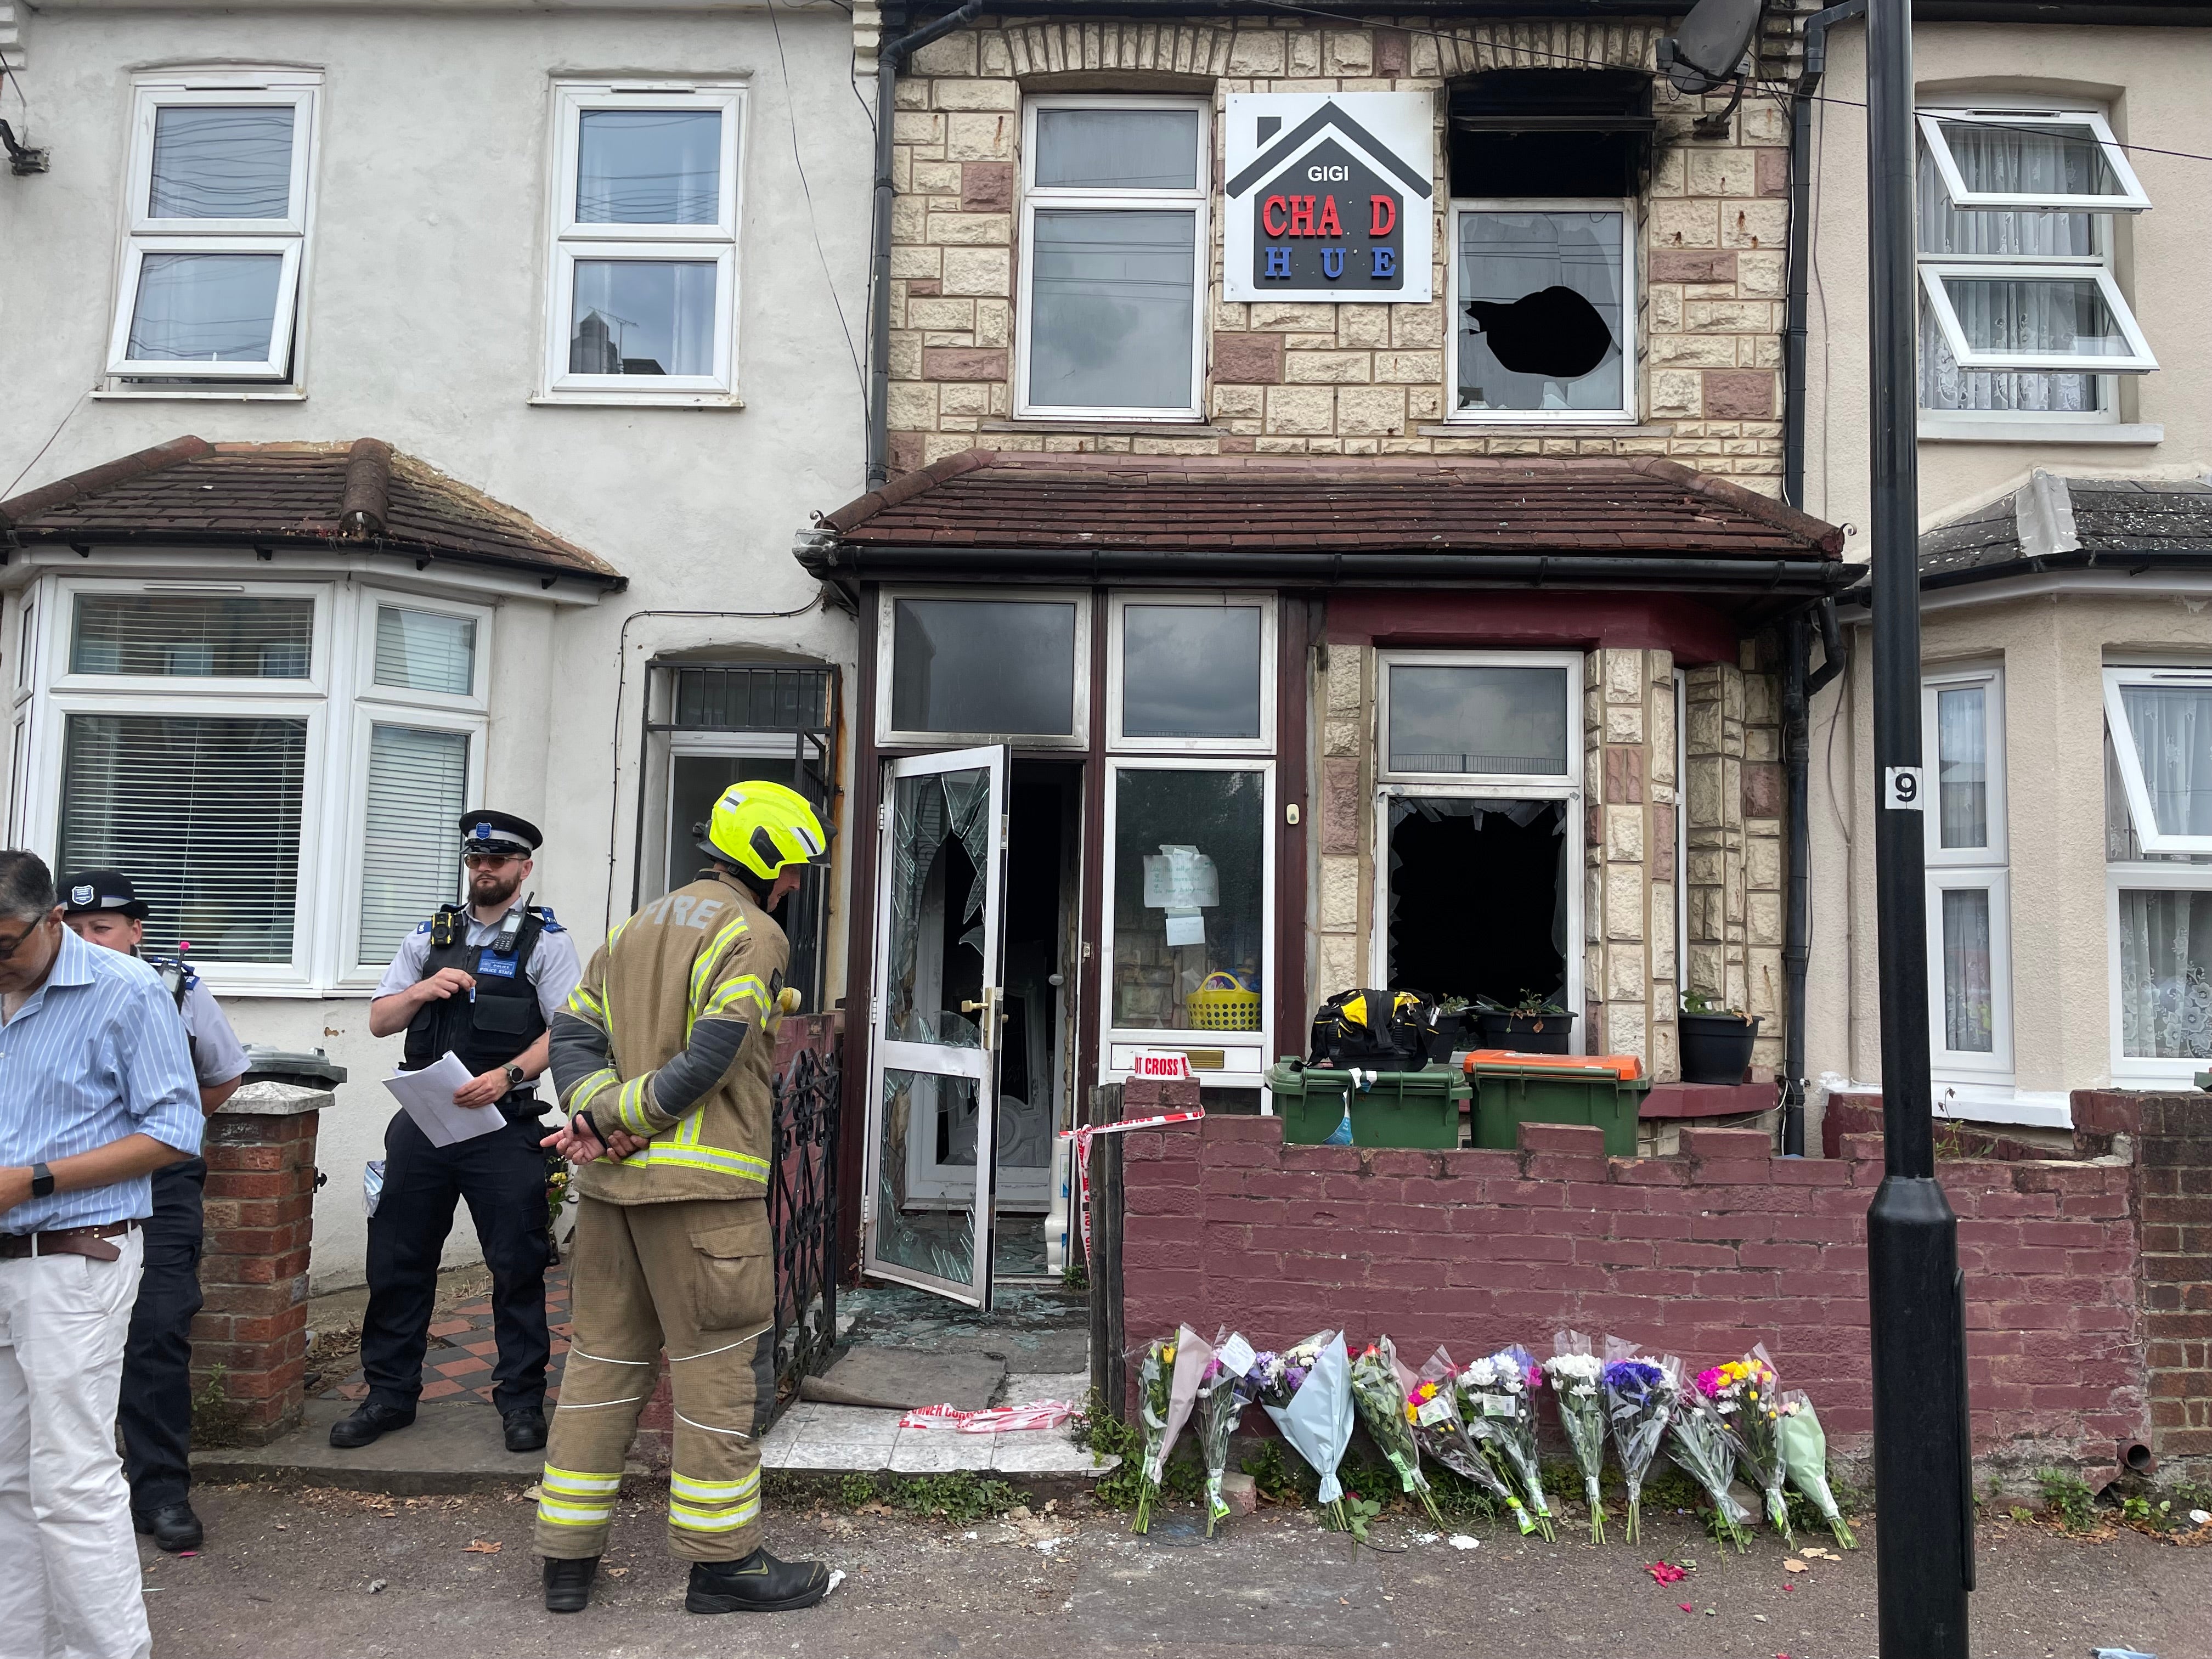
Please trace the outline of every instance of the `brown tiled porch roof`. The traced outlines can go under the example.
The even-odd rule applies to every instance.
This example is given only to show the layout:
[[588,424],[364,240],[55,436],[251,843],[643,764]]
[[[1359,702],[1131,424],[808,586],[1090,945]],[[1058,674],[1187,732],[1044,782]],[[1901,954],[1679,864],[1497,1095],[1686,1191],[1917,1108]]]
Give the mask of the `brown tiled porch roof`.
[[626,580],[606,562],[544,529],[527,515],[374,438],[337,443],[214,443],[187,436],[90,468],[0,502],[0,544],[309,547],[382,552],[421,559],[444,558],[532,573],[547,580],[567,575],[614,589]]
[[1478,554],[1804,561],[1839,560],[1843,531],[1725,480],[1655,458],[1518,459],[1067,455],[969,450],[907,475],[826,516],[821,528],[850,548],[1117,549],[1194,553]]

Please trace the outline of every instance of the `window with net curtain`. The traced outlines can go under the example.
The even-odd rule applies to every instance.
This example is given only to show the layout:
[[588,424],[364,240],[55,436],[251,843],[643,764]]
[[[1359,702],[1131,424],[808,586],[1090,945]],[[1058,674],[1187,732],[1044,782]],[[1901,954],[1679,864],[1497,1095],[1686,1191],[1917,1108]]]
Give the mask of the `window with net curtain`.
[[[2130,684],[2116,676],[2115,696],[2107,696],[2106,779],[2107,861],[2114,893],[2119,972],[2118,1052],[2125,1060],[2212,1060],[2212,851],[2157,850],[2145,843],[2212,838],[2212,675],[2197,684]],[[2120,744],[2125,744],[2140,783],[2129,778]]]
[[[1942,278],[1964,335],[1976,350],[2096,356],[2126,355],[2125,332],[2094,272],[2111,264],[2112,215],[2091,210],[1957,205],[1923,128],[1917,171],[1919,246],[1923,261],[1969,261],[1989,269]],[[1970,193],[2122,199],[2124,189],[2096,131],[2022,114],[2009,126],[1999,119],[1936,119],[1932,125]],[[1924,294],[1920,311],[1920,401],[1928,410],[2090,414],[2106,406],[2111,384],[2093,371],[2004,371],[1963,367]],[[2006,265],[2046,267],[2038,275],[2008,275]],[[2079,264],[2081,274],[2053,273],[2048,266]]]
[[[1942,959],[1942,1048],[1959,1054],[1991,1054],[1996,1050],[1998,1014],[1994,933],[1995,884],[1985,878],[2003,868],[1994,861],[1980,872],[1985,878],[1960,884],[1939,880],[1931,912],[1940,928]],[[1938,687],[1934,693],[1938,795],[1935,829],[1945,864],[1994,859],[1989,744],[1990,686],[1966,684]]]

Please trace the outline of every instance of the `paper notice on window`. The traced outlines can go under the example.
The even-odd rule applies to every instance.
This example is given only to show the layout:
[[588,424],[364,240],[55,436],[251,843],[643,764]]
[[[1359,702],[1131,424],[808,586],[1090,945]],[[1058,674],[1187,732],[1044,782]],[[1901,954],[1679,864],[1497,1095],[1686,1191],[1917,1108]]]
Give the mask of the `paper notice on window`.
[[1166,912],[1164,921],[1167,945],[1172,946],[1202,945],[1205,942],[1205,923],[1202,913],[1195,909],[1170,909]]
[[1213,860],[1193,846],[1162,843],[1159,854],[1144,857],[1144,902],[1146,907],[1177,911],[1189,911],[1220,904],[1218,874]]
[[430,1066],[413,1072],[404,1071],[385,1080],[385,1085],[434,1146],[444,1146],[494,1132],[502,1127],[506,1120],[495,1103],[475,1109],[455,1106],[453,1095],[472,1080],[473,1075],[454,1053],[450,1050]]

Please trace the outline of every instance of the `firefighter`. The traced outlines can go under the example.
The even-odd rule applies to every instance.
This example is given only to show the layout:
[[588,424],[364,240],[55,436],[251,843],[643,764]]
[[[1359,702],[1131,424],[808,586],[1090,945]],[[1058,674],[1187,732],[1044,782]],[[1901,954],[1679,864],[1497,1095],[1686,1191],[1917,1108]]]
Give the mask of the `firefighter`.
[[830,1587],[823,1564],[780,1562],[760,1546],[760,1436],[775,1403],[774,1263],[766,1199],[771,1158],[773,1030],[782,1005],[788,942],[769,914],[826,850],[825,831],[805,799],[779,784],[734,784],[716,802],[699,848],[713,862],[696,879],[631,915],[594,956],[553,1030],[552,1070],[568,1123],[545,1141],[576,1164],[580,1205],[571,1255],[572,1338],[544,1469],[535,1531],[549,1611],[579,1612],[587,1604],[641,1407],[654,1391],[660,1352],[668,1353],[676,1419],[668,1516],[671,1553],[692,1563],[684,1606],[693,1613],[792,1610],[815,1605]]

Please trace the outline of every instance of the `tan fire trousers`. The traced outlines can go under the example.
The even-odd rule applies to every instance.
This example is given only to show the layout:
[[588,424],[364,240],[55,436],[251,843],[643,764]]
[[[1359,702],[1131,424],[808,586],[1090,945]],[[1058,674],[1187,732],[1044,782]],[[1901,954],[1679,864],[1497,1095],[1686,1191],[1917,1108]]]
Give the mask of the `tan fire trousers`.
[[774,1403],[774,1263],[764,1200],[701,1200],[622,1205],[581,1198],[571,1255],[572,1335],[547,1451],[536,1526],[537,1552],[551,1559],[588,1559],[604,1553],[625,1459],[641,1408],[655,1390],[663,1348],[669,1360],[676,1422],[669,1502],[670,1552],[679,1558],[706,1561],[741,1559],[757,1546],[761,1504],[758,1443]]

